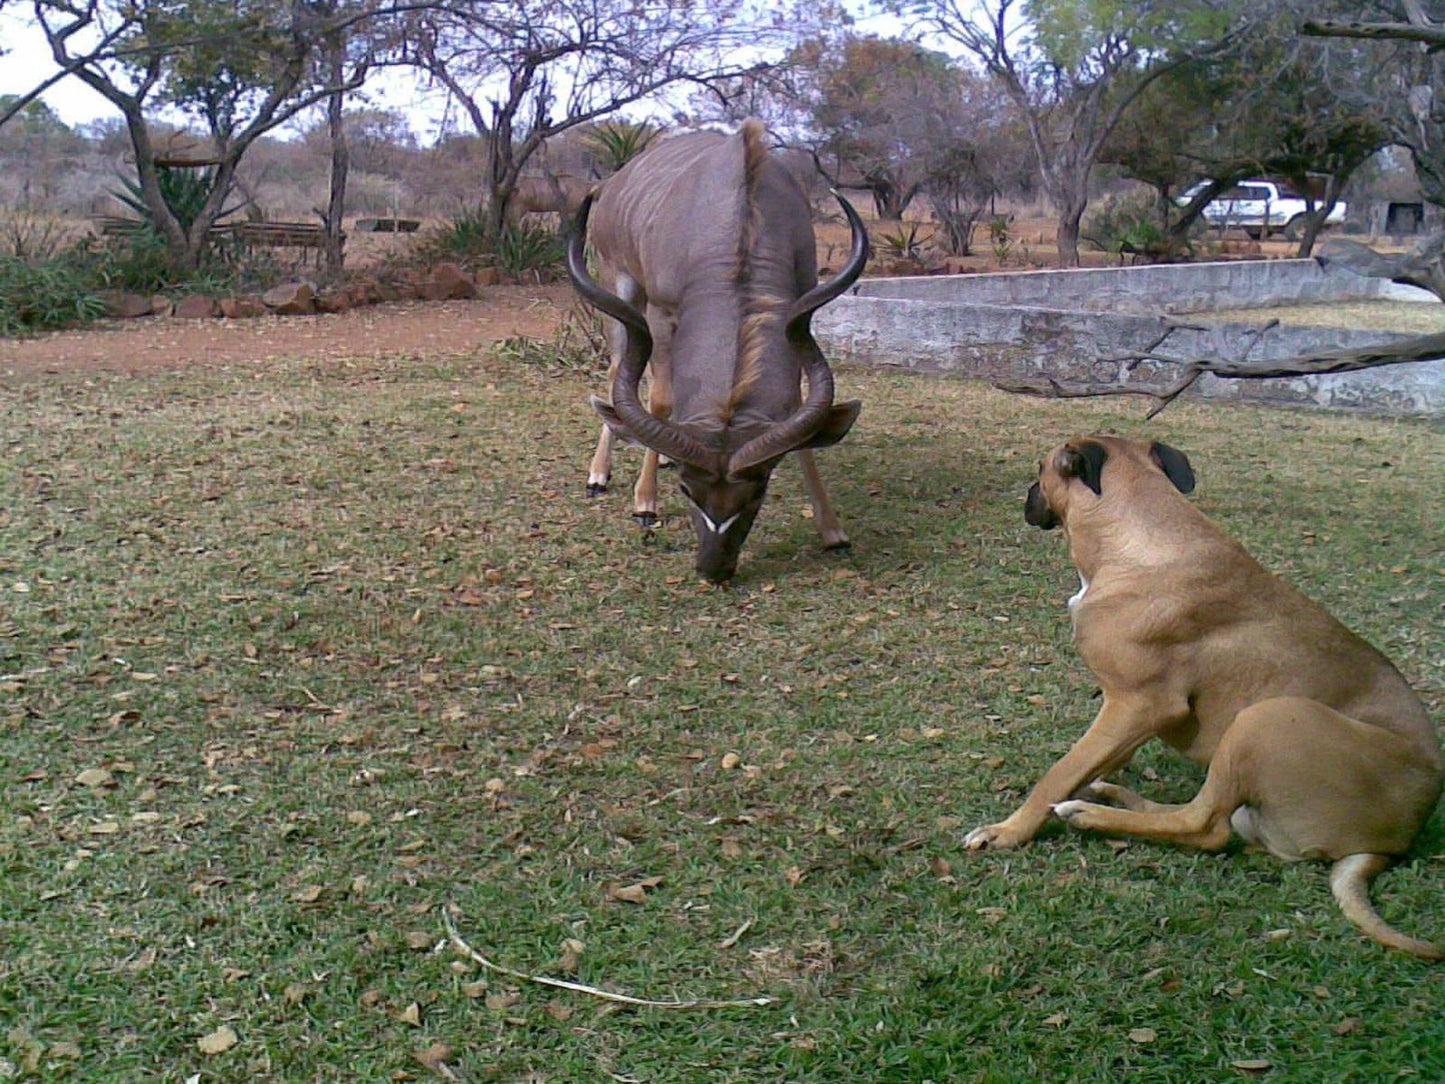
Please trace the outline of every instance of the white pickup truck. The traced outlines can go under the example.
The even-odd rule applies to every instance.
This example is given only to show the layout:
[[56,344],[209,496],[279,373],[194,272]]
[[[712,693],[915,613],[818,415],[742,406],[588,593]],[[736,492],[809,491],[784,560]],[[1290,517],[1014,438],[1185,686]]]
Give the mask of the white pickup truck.
[[[1269,233],[1281,231],[1290,239],[1297,238],[1302,228],[1307,208],[1305,199],[1289,186],[1274,180],[1252,179],[1241,182],[1226,189],[1205,206],[1202,215],[1211,224],[1222,228],[1239,227],[1255,239],[1261,239]],[[1347,205],[1336,201],[1325,220],[1325,225],[1334,225],[1344,221]],[[1187,203],[1206,186],[1202,182],[1187,190],[1180,198],[1181,205]]]

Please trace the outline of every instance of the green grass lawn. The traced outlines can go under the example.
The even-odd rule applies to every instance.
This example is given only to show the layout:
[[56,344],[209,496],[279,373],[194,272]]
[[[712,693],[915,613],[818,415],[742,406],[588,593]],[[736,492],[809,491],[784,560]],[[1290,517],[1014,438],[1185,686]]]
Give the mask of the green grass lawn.
[[[364,365],[295,363],[140,377],[93,375],[0,385],[0,1080],[581,1082],[585,1081],[1360,1082],[1445,1080],[1445,968],[1385,952],[1356,934],[1329,899],[1325,870],[1234,850],[1218,857],[1052,831],[1020,853],[965,854],[962,833],[1003,816],[1092,718],[1094,684],[1071,650],[1064,601],[1078,587],[1060,539],[1025,527],[1021,500],[1042,452],[1065,437],[1102,429],[1159,437],[1189,452],[1199,477],[1198,503],[1263,560],[1385,651],[1445,718],[1445,433],[1440,424],[1179,404],[1145,428],[1141,402],[1037,402],[967,384],[839,372],[839,394],[866,402],[854,433],[820,459],[855,549],[846,557],[820,553],[794,466],[782,465],[731,592],[700,588],[675,482],[665,475],[665,526],[642,535],[626,514],[636,452],[621,455],[612,496],[581,498],[595,425],[583,401],[602,381],[526,366],[515,350],[501,359],[408,358]],[[1412,858],[1376,883],[1380,911],[1404,931],[1445,939],[1445,832],[1438,812]],[[446,906],[472,947],[505,965],[651,998],[776,998],[766,1008],[638,1011],[485,973],[441,945]],[[1146,794],[1182,798],[1198,785],[1193,767],[1151,745],[1127,775]]]

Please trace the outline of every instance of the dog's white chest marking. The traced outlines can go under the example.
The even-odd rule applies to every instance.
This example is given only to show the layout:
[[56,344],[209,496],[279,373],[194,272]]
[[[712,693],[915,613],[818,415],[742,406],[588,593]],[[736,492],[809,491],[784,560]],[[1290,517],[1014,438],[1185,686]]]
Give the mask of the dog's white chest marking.
[[1084,599],[1089,587],[1089,581],[1080,573],[1081,586],[1078,592],[1069,598],[1067,602],[1068,610],[1072,613],[1075,609]]

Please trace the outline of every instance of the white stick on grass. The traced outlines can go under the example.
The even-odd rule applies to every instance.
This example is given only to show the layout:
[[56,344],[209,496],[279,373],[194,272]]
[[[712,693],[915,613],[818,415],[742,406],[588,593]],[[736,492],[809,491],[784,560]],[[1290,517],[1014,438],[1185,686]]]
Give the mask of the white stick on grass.
[[776,1000],[766,996],[732,1000],[714,1000],[706,999],[667,1001],[640,998],[616,993],[580,983],[544,976],[530,975],[496,963],[481,955],[461,938],[451,918],[448,908],[442,907],[442,918],[452,947],[459,953],[486,969],[518,980],[585,994],[617,1003],[646,1008],[667,1009],[712,1009],[767,1006]]

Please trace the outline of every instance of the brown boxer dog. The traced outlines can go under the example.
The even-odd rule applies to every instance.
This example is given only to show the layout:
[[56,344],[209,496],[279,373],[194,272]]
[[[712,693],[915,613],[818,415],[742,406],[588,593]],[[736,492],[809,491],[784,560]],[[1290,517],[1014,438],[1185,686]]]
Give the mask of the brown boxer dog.
[[[1154,839],[1210,850],[1222,849],[1233,832],[1285,860],[1332,860],[1331,888],[1346,917],[1380,944],[1429,959],[1445,958],[1439,947],[1393,930],[1373,909],[1368,893],[1370,882],[1408,848],[1442,792],[1442,761],[1437,735],[1419,700],[1389,661],[1312,602],[1269,573],[1183,497],[1195,486],[1187,456],[1168,445],[1100,436],[1072,440],[1049,454],[1026,498],[1025,519],[1043,529],[1062,527],[1083,586],[1069,602],[1076,649],[1102,686],[1103,702],[1094,724],[1042,778],[1019,809],[1000,823],[974,829],[964,841],[969,849],[1017,847],[1030,841],[1052,813],[1076,828]],[[1157,736],[1208,771],[1194,800],[1182,805],[1157,804],[1101,778],[1125,765],[1137,748]]]

